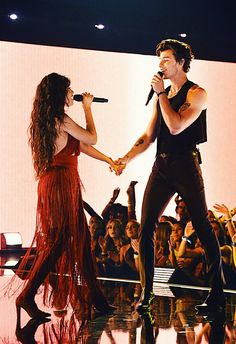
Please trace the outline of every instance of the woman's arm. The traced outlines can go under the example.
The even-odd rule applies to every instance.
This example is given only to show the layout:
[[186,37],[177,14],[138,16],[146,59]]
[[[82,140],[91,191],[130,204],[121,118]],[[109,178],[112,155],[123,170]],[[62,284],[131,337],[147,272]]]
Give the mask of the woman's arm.
[[111,169],[115,171],[116,175],[119,175],[119,166],[114,163],[112,159],[96,149],[92,146],[81,142],[80,145],[80,150],[87,155],[98,160],[103,161],[109,164],[111,168]]
[[61,127],[61,129],[68,133],[72,136],[84,143],[87,144],[92,145],[96,144],[97,140],[97,134],[94,122],[92,113],[91,106],[93,100],[93,96],[86,92],[81,95],[83,95],[83,99],[82,104],[85,116],[86,124],[86,129],[85,129],[72,120],[69,116],[65,115],[64,121]]
[[129,161],[130,161],[143,152],[155,141],[156,137],[157,120],[158,116],[157,107],[157,98],[154,102],[152,116],[146,129],[142,136],[138,138],[138,139],[133,146],[123,157],[118,159],[116,162],[121,165],[123,171],[124,167],[125,168]]

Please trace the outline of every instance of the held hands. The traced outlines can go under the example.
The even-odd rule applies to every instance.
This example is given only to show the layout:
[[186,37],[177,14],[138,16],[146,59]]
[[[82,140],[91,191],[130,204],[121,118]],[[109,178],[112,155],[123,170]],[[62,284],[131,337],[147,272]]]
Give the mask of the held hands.
[[115,161],[114,161],[110,158],[109,157],[109,162],[110,166],[109,167],[111,172],[113,172],[113,170],[118,177],[123,171],[126,166],[127,160],[127,158],[123,157],[125,158],[120,158]]
[[128,157],[127,155],[122,158],[118,158],[115,162],[116,165],[118,166],[119,174],[120,175],[126,167],[128,161]]
[[109,160],[109,166],[110,164],[109,168],[112,173],[114,171],[117,176],[119,176],[122,172],[121,166],[119,164],[118,165],[116,161],[114,162],[110,157]]

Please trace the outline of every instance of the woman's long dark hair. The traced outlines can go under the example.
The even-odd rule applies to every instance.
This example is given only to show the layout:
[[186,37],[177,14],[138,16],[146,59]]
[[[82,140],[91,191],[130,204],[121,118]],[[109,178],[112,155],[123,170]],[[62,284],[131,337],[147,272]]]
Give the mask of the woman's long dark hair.
[[55,73],[51,73],[43,78],[37,88],[35,98],[33,104],[33,109],[31,113],[31,120],[29,128],[29,142],[32,152],[33,163],[36,174],[36,178],[39,178],[45,171],[52,161],[55,148],[55,141],[57,136],[56,119],[62,124],[65,115],[64,108],[66,100],[67,90],[70,85],[70,80],[66,77]]

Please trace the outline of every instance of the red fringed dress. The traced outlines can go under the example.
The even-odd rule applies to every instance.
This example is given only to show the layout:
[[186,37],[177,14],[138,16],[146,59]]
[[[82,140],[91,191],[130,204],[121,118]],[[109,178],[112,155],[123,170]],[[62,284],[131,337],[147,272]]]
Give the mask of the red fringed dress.
[[[45,173],[40,177],[38,185],[38,199],[35,236],[33,242],[36,246],[36,257],[27,279],[29,283],[33,282],[37,275],[38,270],[43,267],[47,269],[51,272],[44,281],[44,302],[47,303],[49,297],[51,305],[60,309],[71,303],[73,307],[77,308],[81,305],[83,310],[88,309],[95,300],[99,300],[106,303],[105,299],[100,289],[96,276],[94,259],[92,256],[90,246],[90,235],[84,212],[81,191],[81,183],[78,172],[77,165],[77,158],[80,153],[80,146],[78,140],[69,135],[67,144],[58,154],[54,156],[53,161]],[[27,260],[27,254],[24,259]]]

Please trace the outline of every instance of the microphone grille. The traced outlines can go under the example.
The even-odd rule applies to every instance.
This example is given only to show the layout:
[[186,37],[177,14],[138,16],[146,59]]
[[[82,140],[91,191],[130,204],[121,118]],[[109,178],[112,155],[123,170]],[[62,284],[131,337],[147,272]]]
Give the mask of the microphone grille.
[[75,94],[73,97],[74,100],[77,101],[82,101],[83,100],[83,96],[79,94]]

